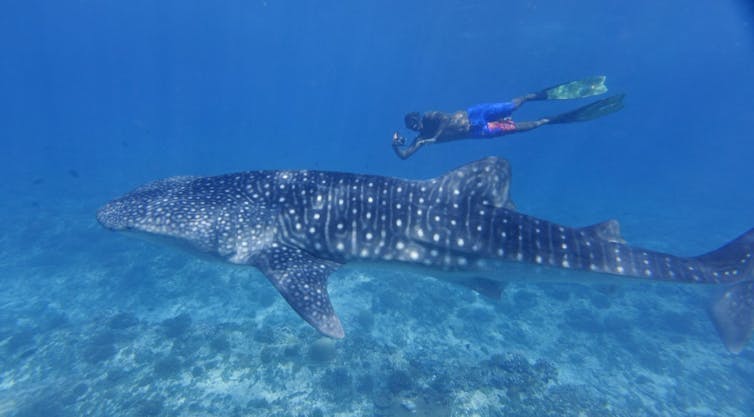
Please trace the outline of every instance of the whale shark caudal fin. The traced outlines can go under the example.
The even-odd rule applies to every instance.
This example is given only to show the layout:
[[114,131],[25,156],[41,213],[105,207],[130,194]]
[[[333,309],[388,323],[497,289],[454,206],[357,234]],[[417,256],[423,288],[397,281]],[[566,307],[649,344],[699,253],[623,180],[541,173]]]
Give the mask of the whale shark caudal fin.
[[489,157],[461,166],[440,177],[424,181],[439,189],[448,191],[453,195],[474,199],[485,205],[501,208],[514,209],[515,205],[511,201],[509,193],[511,177],[510,165],[507,160],[496,157]]
[[752,229],[717,250],[694,258],[718,275],[723,282],[737,282],[726,289],[715,301],[709,311],[716,328],[727,349],[733,353],[739,353],[744,347],[754,331],[754,229]]
[[324,335],[338,339],[343,338],[345,334],[339,319],[335,313],[330,301],[327,289],[327,280],[329,275],[341,265],[338,263],[318,258],[299,249],[279,244],[274,244],[255,259],[254,263],[280,292],[292,308],[306,321]]

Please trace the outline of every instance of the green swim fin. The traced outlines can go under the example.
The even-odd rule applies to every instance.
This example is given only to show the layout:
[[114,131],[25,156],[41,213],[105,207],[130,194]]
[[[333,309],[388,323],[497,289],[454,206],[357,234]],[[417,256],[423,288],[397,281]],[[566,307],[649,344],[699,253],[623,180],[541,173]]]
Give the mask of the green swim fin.
[[605,93],[608,90],[605,84],[606,76],[595,76],[554,86],[543,90],[540,94],[544,96],[549,100],[557,100],[583,98]]
[[625,94],[619,94],[603,99],[568,112],[564,113],[548,118],[550,124],[578,122],[592,120],[621,110],[624,106],[623,101]]

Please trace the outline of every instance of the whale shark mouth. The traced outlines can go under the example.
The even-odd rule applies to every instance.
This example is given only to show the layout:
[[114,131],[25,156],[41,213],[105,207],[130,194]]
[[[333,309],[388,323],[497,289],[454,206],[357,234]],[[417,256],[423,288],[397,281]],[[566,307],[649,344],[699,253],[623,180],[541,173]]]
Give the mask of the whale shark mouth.
[[115,200],[101,207],[96,214],[96,219],[104,228],[115,231],[121,231],[128,230],[129,226],[127,218],[123,215],[124,205],[121,201]]

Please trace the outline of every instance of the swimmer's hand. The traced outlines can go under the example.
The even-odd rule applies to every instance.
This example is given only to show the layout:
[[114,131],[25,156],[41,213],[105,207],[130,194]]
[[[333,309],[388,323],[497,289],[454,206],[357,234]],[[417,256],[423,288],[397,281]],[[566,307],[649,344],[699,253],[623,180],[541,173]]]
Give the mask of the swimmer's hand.
[[392,141],[393,146],[400,146],[405,145],[406,141],[405,137],[404,137],[397,131],[396,130],[393,134]]

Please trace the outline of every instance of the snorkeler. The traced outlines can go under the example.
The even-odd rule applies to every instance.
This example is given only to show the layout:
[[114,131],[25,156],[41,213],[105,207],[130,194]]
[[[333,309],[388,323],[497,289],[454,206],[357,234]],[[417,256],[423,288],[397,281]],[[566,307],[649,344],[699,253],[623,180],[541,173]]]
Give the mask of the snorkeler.
[[420,114],[416,112],[408,113],[405,117],[405,126],[418,133],[411,144],[404,147],[406,140],[397,130],[393,135],[392,146],[399,158],[406,159],[424,145],[471,138],[491,138],[534,129],[547,124],[567,123],[591,120],[617,111],[623,108],[624,94],[615,95],[562,114],[533,121],[514,122],[511,117],[512,113],[525,102],[540,100],[558,100],[584,98],[605,93],[608,89],[605,85],[606,76],[596,76],[551,87],[536,93],[532,93],[501,103],[480,104],[451,114],[438,111],[431,111]]

